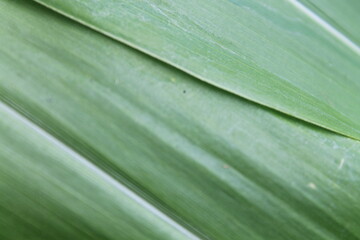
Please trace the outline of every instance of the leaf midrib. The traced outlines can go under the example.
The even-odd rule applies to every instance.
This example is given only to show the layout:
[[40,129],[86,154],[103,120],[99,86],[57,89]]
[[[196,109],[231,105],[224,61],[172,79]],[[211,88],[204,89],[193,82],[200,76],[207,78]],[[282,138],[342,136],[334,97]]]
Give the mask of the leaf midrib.
[[301,1],[297,0],[286,0],[290,3],[301,12],[304,14],[314,22],[324,29],[326,31],[333,37],[335,38],[355,53],[360,56],[360,47],[347,36],[329,23],[327,22],[319,16],[304,5]]

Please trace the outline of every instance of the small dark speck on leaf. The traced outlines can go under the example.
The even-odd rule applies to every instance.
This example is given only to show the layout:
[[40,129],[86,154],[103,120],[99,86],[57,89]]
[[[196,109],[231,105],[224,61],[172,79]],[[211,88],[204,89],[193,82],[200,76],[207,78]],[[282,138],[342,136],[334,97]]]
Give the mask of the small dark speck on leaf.
[[184,95],[186,92],[186,90],[183,90]]

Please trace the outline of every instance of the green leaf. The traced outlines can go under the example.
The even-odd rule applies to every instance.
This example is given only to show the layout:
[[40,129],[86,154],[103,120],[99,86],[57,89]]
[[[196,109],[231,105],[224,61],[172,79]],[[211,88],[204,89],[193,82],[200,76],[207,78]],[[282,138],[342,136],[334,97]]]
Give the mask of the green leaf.
[[359,13],[360,7],[360,1],[354,0],[341,1],[333,0],[319,0],[313,1],[305,0],[301,0],[302,3],[313,12],[332,26],[338,31],[342,33],[346,36],[359,48],[360,42],[360,30],[358,24],[360,21],[360,17]]
[[[317,16],[320,10],[313,10],[297,0],[280,1],[276,0],[259,1],[245,0],[174,0],[170,1],[148,0],[127,1],[123,0],[109,0],[105,1],[89,0],[35,0],[108,36],[144,52],[215,86],[250,100],[312,123],[360,140],[360,84],[358,80],[360,73],[360,47],[350,38],[359,34],[357,21],[351,17],[360,11],[360,6],[352,1],[339,1],[330,7],[324,7],[325,13]],[[343,9],[353,9],[347,20],[341,21],[344,14],[333,13],[337,8]],[[346,26],[346,31],[342,32],[331,24],[338,21],[340,26]],[[328,13],[334,19],[328,23],[329,18],[320,18]],[[326,5],[323,0],[318,3],[320,7]],[[353,24],[347,24],[352,18]],[[352,35],[346,36],[349,31]]]
[[253,103],[201,82],[195,78],[26,0],[2,0],[0,4],[0,126],[0,236],[4,239],[218,239],[226,240],[243,239],[321,239],[354,240],[360,238],[359,219],[360,143],[284,115]]
[[197,239],[193,235],[117,181],[74,151],[4,104],[0,102],[0,112],[1,116],[0,125],[1,136],[0,141],[0,178],[1,182],[0,213],[1,239],[160,239]]

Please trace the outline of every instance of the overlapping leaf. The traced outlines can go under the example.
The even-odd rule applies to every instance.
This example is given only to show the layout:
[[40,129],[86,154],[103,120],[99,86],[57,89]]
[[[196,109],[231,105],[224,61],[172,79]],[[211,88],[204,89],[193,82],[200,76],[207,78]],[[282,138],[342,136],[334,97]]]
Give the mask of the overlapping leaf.
[[[357,21],[352,16],[360,11],[359,5],[353,1],[339,1],[335,3],[328,1],[334,7],[326,7],[326,1],[319,1],[318,5],[325,8],[325,14],[329,12],[330,17],[321,18],[324,14],[319,14],[318,8],[311,7],[297,0],[269,0],[265,1],[239,0],[173,0],[169,1],[149,0],[130,1],[126,0],[109,0],[105,1],[89,0],[36,0],[39,2],[113,38],[125,43],[176,67],[206,82],[230,92],[285,113],[354,138],[360,139],[360,80],[360,49],[356,40],[358,33]],[[340,20],[339,29],[330,25]],[[339,14],[333,11],[338,8],[345,11]],[[348,32],[352,33],[351,37],[345,36]],[[354,24],[348,24],[353,18]]]

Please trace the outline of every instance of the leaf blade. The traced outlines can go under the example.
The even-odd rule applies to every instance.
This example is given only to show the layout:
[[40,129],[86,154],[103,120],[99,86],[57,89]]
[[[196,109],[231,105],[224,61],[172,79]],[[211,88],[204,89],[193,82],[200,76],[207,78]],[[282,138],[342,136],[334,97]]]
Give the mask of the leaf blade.
[[360,139],[360,126],[357,120],[360,116],[360,110],[356,103],[360,102],[358,81],[360,60],[359,55],[351,51],[320,26],[314,22],[288,2],[218,1],[173,1],[169,2],[143,1],[134,2],[120,1],[108,1],[104,4],[93,1],[67,1],[39,0],[37,1],[112,38],[125,43],[219,88],[290,115],[356,139]]
[[[317,239],[356,239],[360,234],[357,227],[360,211],[356,204],[360,194],[358,188],[360,166],[358,162],[360,147],[358,142],[300,122],[200,83],[195,79],[155,60],[42,9],[23,1],[14,2],[9,0],[5,5],[0,24],[1,67],[0,95],[3,100],[62,141],[83,154],[119,181],[125,183],[139,194],[143,191],[148,201],[157,202],[164,212],[182,224],[187,224],[210,238],[221,239],[247,238],[256,239],[303,239],[304,235]],[[27,148],[40,147],[37,141],[28,141]],[[6,143],[9,137],[1,134],[1,140]],[[20,140],[24,135],[8,134]],[[86,223],[93,218],[84,218]],[[118,216],[119,221],[127,218]],[[37,160],[29,157],[29,162]],[[126,177],[132,185],[125,182]]]

